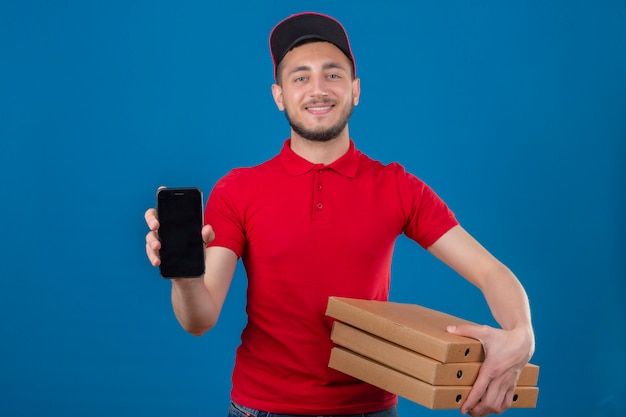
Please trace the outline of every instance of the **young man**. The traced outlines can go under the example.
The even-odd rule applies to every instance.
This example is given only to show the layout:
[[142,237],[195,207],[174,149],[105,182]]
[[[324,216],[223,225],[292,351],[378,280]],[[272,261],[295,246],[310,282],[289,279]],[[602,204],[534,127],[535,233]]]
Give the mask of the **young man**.
[[[505,411],[510,405],[520,371],[534,352],[534,339],[527,296],[517,278],[477,242],[458,223],[451,211],[428,186],[397,164],[382,165],[356,150],[348,132],[348,121],[360,95],[360,84],[346,32],[336,20],[320,14],[306,13],[292,16],[279,23],[269,37],[276,79],[272,92],[277,107],[286,114],[292,132],[278,156],[258,166],[233,170],[216,184],[207,202],[203,237],[206,242],[206,272],[202,279],[172,279],[172,305],[179,322],[189,332],[199,336],[215,325],[233,276],[237,260],[241,257],[248,276],[247,310],[248,319],[237,354],[233,377],[231,416],[354,415],[384,417],[397,415],[395,396],[329,368],[331,320],[324,315],[329,295],[387,301],[393,245],[400,232],[406,234],[481,290],[502,330],[480,325],[452,328],[448,331],[481,340],[487,354],[478,379],[460,411],[476,417]],[[147,255],[154,266],[159,265],[158,221],[152,208],[145,213],[150,230],[146,238]]]

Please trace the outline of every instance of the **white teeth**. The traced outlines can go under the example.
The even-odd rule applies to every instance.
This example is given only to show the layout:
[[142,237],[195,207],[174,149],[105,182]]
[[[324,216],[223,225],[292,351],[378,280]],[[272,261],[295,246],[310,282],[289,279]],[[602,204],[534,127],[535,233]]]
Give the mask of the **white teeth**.
[[320,111],[327,110],[331,108],[331,106],[327,106],[323,107],[309,107],[309,110],[314,111]]

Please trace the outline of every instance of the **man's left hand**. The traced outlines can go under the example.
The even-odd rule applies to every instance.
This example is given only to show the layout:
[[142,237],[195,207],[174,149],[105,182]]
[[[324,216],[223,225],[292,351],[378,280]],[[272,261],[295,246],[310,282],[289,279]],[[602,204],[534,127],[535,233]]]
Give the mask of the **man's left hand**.
[[485,358],[473,387],[461,408],[461,413],[470,415],[474,417],[492,414],[499,414],[511,407],[514,392],[522,369],[528,362],[534,351],[534,339],[532,331],[524,328],[508,330],[497,329],[486,325],[465,325],[451,326],[447,329],[449,333],[476,339],[482,343],[485,353]]

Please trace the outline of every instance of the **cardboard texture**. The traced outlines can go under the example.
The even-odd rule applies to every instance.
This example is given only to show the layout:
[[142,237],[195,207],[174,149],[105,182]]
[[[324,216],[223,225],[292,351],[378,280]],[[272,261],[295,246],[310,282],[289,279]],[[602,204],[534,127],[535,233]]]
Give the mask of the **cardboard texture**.
[[449,325],[475,324],[454,316],[413,304],[408,304],[334,297],[330,297],[325,315],[382,338],[443,363],[456,362],[454,363],[479,362],[484,361],[484,353],[481,343],[477,340],[448,333],[445,328]]
[[[433,385],[444,386],[452,385],[463,386],[471,386],[475,381],[482,363],[478,362],[458,363],[443,363],[430,358],[393,343],[340,322],[335,322],[331,335],[333,342],[340,346],[394,369]],[[522,371],[517,386],[535,386],[538,380],[539,366],[528,364]]]
[[[394,394],[398,395],[431,409],[458,409],[462,405],[471,389],[471,386],[440,386],[432,385],[390,368],[341,347],[334,347],[331,352],[329,366],[363,381]],[[538,393],[538,387],[524,387],[518,386],[515,391],[515,396],[511,408],[536,408]]]

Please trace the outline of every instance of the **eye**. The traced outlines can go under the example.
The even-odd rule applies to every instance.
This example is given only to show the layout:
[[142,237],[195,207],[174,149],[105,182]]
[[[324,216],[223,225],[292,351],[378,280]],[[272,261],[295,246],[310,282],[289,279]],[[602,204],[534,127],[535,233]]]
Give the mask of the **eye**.
[[332,74],[328,74],[327,78],[328,77],[330,79],[337,79],[341,78],[339,74],[333,73]]
[[297,77],[293,80],[297,83],[301,83],[307,80],[307,77],[305,76],[301,76]]

